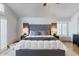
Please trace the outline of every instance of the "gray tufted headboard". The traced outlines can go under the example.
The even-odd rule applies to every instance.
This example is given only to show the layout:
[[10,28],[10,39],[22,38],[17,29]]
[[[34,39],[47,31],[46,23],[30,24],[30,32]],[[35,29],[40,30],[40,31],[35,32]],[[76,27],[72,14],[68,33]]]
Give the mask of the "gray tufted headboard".
[[30,35],[50,35],[50,24],[30,24]]

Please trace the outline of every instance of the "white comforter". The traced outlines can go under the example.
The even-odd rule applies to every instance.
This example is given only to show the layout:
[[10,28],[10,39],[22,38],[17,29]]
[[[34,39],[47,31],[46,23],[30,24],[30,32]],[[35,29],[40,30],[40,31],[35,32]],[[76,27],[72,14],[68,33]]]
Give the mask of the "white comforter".
[[46,41],[40,40],[21,40],[21,41],[17,43],[14,47],[15,50],[22,49],[59,49],[67,51],[67,49],[65,45],[59,40],[44,40]]

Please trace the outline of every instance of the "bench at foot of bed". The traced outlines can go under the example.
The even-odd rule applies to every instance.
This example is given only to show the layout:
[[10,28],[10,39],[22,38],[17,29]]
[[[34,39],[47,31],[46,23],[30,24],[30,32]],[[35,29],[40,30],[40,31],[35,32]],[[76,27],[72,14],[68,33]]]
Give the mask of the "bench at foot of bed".
[[65,56],[65,51],[64,50],[56,49],[50,49],[52,50],[44,49],[18,49],[20,50],[16,50],[16,56]]

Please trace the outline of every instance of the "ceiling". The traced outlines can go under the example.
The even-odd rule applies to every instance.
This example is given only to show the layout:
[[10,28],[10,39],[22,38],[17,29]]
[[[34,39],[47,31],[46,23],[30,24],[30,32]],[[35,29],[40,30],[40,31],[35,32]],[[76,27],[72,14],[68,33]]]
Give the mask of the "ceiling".
[[76,13],[79,9],[79,3],[57,3],[59,4],[55,3],[47,3],[47,5],[45,6],[43,6],[43,3],[7,3],[7,4],[15,13],[18,17],[69,17]]

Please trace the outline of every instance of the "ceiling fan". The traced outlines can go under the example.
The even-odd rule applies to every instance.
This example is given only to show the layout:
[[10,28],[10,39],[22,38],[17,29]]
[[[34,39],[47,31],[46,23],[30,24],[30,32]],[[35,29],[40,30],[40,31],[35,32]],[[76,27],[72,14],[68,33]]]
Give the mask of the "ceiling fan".
[[43,6],[46,6],[47,4],[48,3],[43,3]]
[[[47,4],[48,3],[43,3],[43,6],[46,6]],[[56,3],[58,5],[61,3]]]

